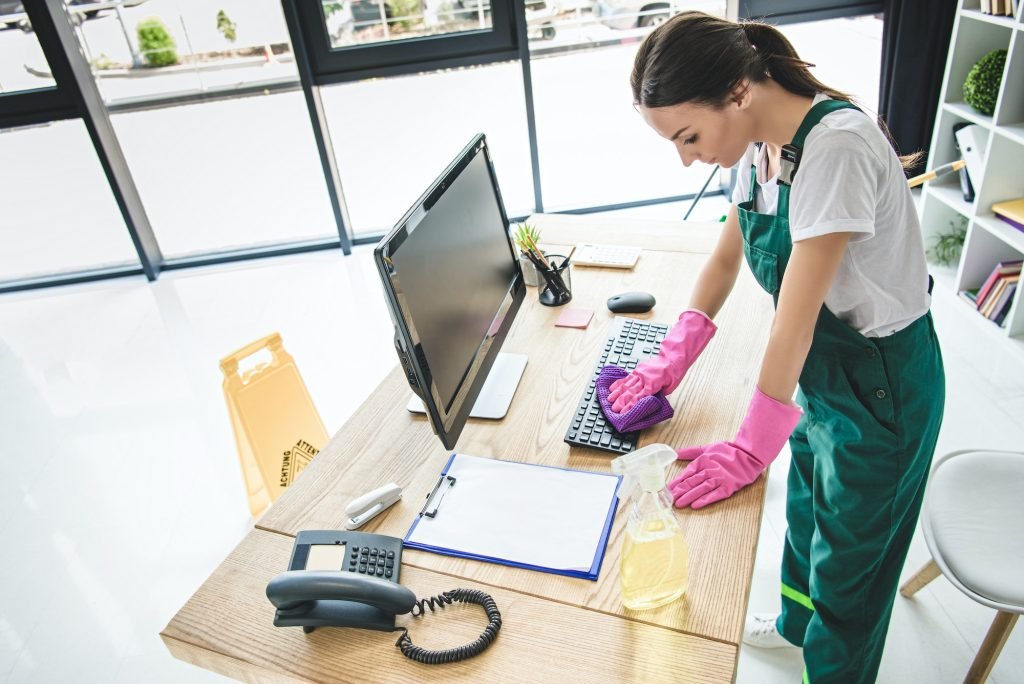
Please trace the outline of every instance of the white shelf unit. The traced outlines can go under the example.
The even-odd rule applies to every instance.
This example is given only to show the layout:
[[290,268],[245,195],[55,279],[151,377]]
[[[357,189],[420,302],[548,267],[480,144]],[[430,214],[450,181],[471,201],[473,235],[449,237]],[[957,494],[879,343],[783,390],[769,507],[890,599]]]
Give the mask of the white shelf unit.
[[[956,292],[981,285],[999,261],[1024,259],[1024,233],[995,217],[991,208],[994,203],[1024,197],[1024,2],[1020,3],[1017,17],[998,17],[981,13],[978,0],[960,0],[944,76],[941,100],[930,148],[929,167],[935,167],[958,159],[952,129],[955,124],[963,122],[980,125],[987,133],[984,152],[984,168],[979,178],[972,178],[976,200],[966,203],[961,193],[958,176],[954,174],[926,185],[921,202],[921,220],[926,246],[931,248],[937,234],[949,231],[951,221],[967,219],[967,235],[962,253],[950,286]],[[998,48],[1008,49],[1008,56],[994,115],[984,115],[963,102],[962,86],[970,69],[981,57]],[[975,311],[971,319],[998,336],[1010,339],[1014,346],[1024,351],[1024,284],[1017,288],[1002,329]]]

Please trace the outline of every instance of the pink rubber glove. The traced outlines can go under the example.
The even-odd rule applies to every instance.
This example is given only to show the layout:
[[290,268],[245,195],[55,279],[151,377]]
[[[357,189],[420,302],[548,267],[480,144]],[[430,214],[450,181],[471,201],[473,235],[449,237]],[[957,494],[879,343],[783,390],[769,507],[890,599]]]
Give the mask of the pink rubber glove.
[[661,392],[666,396],[676,389],[691,366],[717,331],[717,327],[705,313],[697,310],[688,310],[680,314],[676,324],[671,328],[662,342],[658,355],[638,365],[630,375],[610,385],[608,398],[614,412],[625,413],[641,399]]
[[760,473],[778,456],[802,415],[802,410],[795,405],[782,403],[764,394],[758,387],[755,391],[744,420],[734,440],[677,450],[678,459],[692,461],[683,472],[669,483],[668,488],[676,507],[692,506],[695,510],[726,498],[756,480]]

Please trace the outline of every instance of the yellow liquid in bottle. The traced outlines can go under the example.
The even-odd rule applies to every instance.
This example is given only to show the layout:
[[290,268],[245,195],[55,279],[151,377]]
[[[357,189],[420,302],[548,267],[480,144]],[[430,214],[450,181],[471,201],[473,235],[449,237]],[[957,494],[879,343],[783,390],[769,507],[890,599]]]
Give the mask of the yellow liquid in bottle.
[[673,520],[668,522],[657,518],[647,518],[633,528],[627,529],[620,570],[621,594],[624,606],[633,610],[646,610],[666,604],[682,596],[686,592],[688,581],[688,550],[680,529]]

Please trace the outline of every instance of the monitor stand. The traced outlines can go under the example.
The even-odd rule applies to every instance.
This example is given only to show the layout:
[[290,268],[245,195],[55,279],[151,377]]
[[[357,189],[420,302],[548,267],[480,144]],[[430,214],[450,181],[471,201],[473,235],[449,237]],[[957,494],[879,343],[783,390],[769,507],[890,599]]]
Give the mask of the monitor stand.
[[[469,416],[470,418],[501,419],[505,417],[527,363],[527,355],[521,354],[499,352],[483,385]],[[413,395],[407,405],[407,410],[416,413],[426,413],[424,404],[418,396]]]

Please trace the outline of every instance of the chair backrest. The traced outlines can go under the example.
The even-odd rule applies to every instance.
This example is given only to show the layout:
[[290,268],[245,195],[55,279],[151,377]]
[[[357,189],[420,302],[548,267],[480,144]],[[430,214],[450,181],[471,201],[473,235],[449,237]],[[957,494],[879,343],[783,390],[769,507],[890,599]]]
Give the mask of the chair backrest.
[[[1001,552],[1020,553],[1021,563],[1024,563],[1024,491],[1024,452],[973,449],[950,452],[936,460],[930,478],[921,522],[925,539],[934,560],[948,580],[977,602],[1002,611],[1024,613],[1024,605],[1009,604],[978,593],[979,587],[967,586],[950,566],[943,550],[958,546],[964,548],[970,547],[972,530],[983,529],[985,534],[996,533],[1004,534],[1006,543]],[[1024,582],[1008,568],[994,567],[991,574],[996,577],[995,584]],[[946,509],[952,501],[956,506]]]

